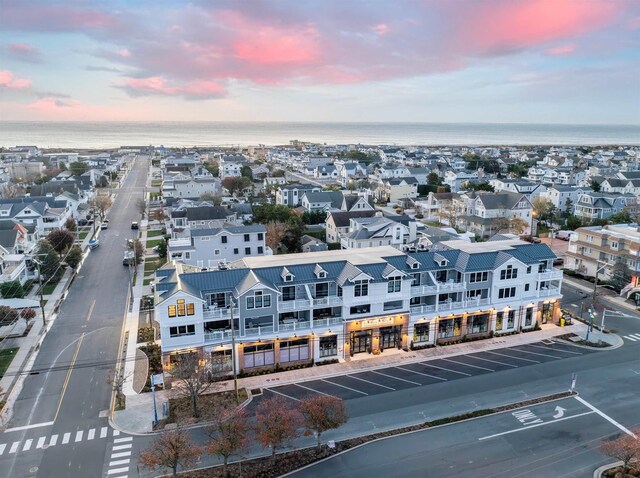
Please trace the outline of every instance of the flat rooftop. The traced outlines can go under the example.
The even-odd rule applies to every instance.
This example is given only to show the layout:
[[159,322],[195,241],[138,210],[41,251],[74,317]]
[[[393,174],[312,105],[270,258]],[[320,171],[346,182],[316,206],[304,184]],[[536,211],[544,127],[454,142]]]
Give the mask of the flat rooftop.
[[269,256],[250,256],[242,259],[231,264],[230,267],[246,267],[253,268],[276,267],[285,267],[291,265],[307,264],[311,262],[315,262],[319,263],[328,262],[347,261],[354,265],[363,264],[369,264],[379,262],[385,262],[384,257],[404,255],[404,253],[390,246],[383,246],[360,249],[353,249],[277,255]]
[[496,241],[478,242],[474,243],[461,240],[442,241],[440,244],[452,249],[456,249],[469,254],[505,251],[513,249],[513,246],[526,244],[530,243],[517,239],[505,240]]

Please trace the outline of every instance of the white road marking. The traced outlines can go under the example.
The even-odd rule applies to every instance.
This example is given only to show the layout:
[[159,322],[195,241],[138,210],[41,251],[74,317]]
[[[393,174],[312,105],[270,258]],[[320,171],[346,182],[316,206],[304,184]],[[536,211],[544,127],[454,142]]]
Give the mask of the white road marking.
[[398,366],[395,367],[395,368],[412,373],[425,376],[443,381],[447,381],[447,379],[445,378],[439,377],[422,372],[415,371],[413,370]]
[[294,385],[307,390],[320,394],[328,396],[333,396],[333,395],[325,393],[325,392],[318,391],[313,389],[296,383]]
[[343,385],[329,381],[329,380],[322,379],[322,381],[330,384],[334,385],[353,391],[357,393],[364,394],[362,395],[368,396],[369,394]]
[[423,385],[420,383],[405,379],[386,374],[383,373],[378,371],[372,370],[368,371],[372,373],[373,373],[397,380],[402,381],[413,384],[419,386]]
[[6,447],[6,444],[0,444],[0,457],[3,454]]
[[130,462],[130,459],[123,459],[121,460],[111,461],[108,466],[110,467],[115,466],[127,464]]
[[63,445],[68,443],[70,439],[70,433],[65,433],[63,436],[62,443]]
[[595,413],[593,410],[588,412],[583,412],[583,413],[566,417],[557,419],[552,421],[540,423],[503,432],[487,436],[481,437],[478,440],[480,441],[501,436],[509,434],[523,431],[542,426],[548,425],[575,418]]
[[627,434],[635,438],[636,438],[636,435],[619,423],[580,397],[576,395],[574,398],[581,403],[596,413]]
[[506,363],[494,360],[478,357],[474,357],[470,356],[471,358],[485,361],[502,365],[508,366],[514,368],[518,368],[518,366],[516,365]]
[[521,357],[512,356],[502,353],[491,351],[484,351],[487,353],[498,355],[502,356],[507,358],[520,360],[535,363],[542,363],[540,362],[535,360],[523,358]]
[[428,362],[420,362],[420,364],[426,366],[450,372],[460,374],[469,377],[473,375],[467,373],[461,372],[454,370],[434,365]]
[[632,336],[640,339],[640,333],[635,333],[633,334],[629,334]]
[[119,443],[132,441],[133,437],[122,437],[124,438],[119,438],[114,440],[114,443]]
[[526,350],[521,350],[516,347],[512,347],[513,350],[515,350],[519,352],[537,355],[544,356],[557,359],[562,359],[563,357],[556,356],[552,355],[545,354],[538,352],[534,352]]
[[111,459],[112,459],[131,456],[132,451],[123,451],[125,452],[112,453],[111,455]]
[[32,439],[27,439],[26,441],[25,439],[24,447],[23,445],[22,451],[28,451],[31,447],[31,445],[33,441]]
[[112,474],[128,472],[129,468],[130,467],[126,467],[122,468],[112,469],[107,471],[107,475],[112,475]]
[[18,441],[14,442],[13,442],[11,447],[9,451],[9,453],[15,453],[17,450],[19,446],[20,442]]
[[100,438],[105,438],[107,436],[108,428],[109,427],[102,427],[101,430],[100,434]]
[[119,450],[123,450],[132,448],[132,444],[130,443],[126,444],[118,445],[113,446],[112,450],[115,451]]
[[44,445],[47,437],[45,436],[39,438],[36,447],[38,449],[43,448]]
[[351,375],[349,375],[347,374],[346,376],[353,379],[359,380],[365,382],[384,388],[394,391],[397,389],[394,389],[394,388],[379,384],[375,382],[367,380]]
[[82,439],[83,435],[83,431],[82,430],[78,430],[75,437],[75,442],[80,442]]
[[296,398],[285,394],[269,388],[268,388],[264,390],[267,390],[271,392],[296,401],[300,401],[300,400]]
[[112,453],[111,458],[111,459],[123,457],[131,456],[131,451],[126,451],[124,452]]
[[484,370],[491,372],[495,372],[495,370],[484,367],[474,365],[456,361],[451,359],[441,358],[440,360],[446,361],[461,365]]
[[528,346],[543,349],[556,351],[562,353],[567,353],[577,355],[583,355],[582,353],[578,352],[561,349],[552,349],[548,347],[544,346],[541,346],[533,344],[528,344]]
[[53,424],[54,422],[52,421],[50,422],[46,422],[29,425],[11,428],[5,430],[4,433],[6,433],[14,431],[20,431],[25,430],[42,427],[49,426]]
[[55,435],[52,435],[48,446],[51,447],[51,446],[55,446],[57,442],[58,436],[58,434],[53,434]]
[[637,339],[630,336],[625,336],[623,337],[631,341],[635,342]]
[[91,428],[93,429],[90,429],[87,436],[87,440],[93,440],[95,436],[95,429]]
[[118,436],[120,433],[120,431],[115,429],[113,431],[113,436]]

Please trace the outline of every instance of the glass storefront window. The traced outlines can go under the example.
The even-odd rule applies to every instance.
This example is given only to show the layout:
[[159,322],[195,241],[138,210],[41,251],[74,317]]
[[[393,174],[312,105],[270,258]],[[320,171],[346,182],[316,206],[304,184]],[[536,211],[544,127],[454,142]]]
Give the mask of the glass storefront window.
[[460,335],[461,331],[462,317],[457,317],[457,318],[441,320],[438,325],[438,338],[442,339],[447,338],[455,337]]
[[423,323],[421,324],[416,324],[414,328],[414,333],[413,342],[425,342],[429,341],[429,323]]
[[533,313],[533,309],[534,308],[530,307],[526,309],[525,320],[524,326],[530,326],[532,323]]
[[503,322],[504,312],[497,312],[496,319],[496,330],[499,331],[503,329]]
[[469,316],[467,320],[467,333],[470,334],[486,333],[488,331],[489,317],[489,313],[484,314]]
[[332,335],[325,337],[320,337],[320,357],[324,357],[333,356],[337,355],[337,335]]

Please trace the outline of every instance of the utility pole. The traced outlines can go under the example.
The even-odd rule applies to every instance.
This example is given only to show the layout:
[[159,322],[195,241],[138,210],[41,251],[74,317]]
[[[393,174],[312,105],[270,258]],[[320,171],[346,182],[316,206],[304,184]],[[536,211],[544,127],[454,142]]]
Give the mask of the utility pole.
[[231,329],[232,358],[232,366],[234,385],[235,396],[237,405],[239,402],[238,385],[237,378],[237,372],[236,357],[237,353],[235,341],[235,332],[234,317],[233,313],[234,305],[233,300],[231,298],[229,308],[230,313]]
[[40,263],[35,258],[33,261],[36,265],[38,273],[39,285],[39,289],[40,303],[43,325],[43,327],[46,327],[46,321],[43,295],[43,291],[42,276],[40,268]]

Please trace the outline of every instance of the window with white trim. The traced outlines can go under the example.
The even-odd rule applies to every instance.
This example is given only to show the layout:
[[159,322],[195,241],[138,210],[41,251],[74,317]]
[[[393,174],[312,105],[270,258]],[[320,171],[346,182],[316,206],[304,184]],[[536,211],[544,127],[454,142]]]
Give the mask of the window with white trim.
[[354,296],[356,297],[369,296],[368,292],[369,282],[368,280],[358,280],[354,281]]
[[511,287],[509,288],[505,288],[499,289],[499,299],[515,297],[516,293],[516,287]]
[[174,326],[170,327],[169,330],[170,337],[177,337],[184,336],[195,335],[195,324],[190,324],[186,325]]
[[506,269],[501,270],[500,276],[500,280],[508,280],[517,278],[517,275],[518,269],[513,267],[512,265],[508,265]]
[[396,293],[401,291],[402,281],[401,277],[399,276],[395,276],[393,277],[389,277],[388,280],[388,293]]
[[255,291],[253,295],[246,298],[246,308],[249,309],[267,308],[271,306],[271,294],[265,294],[261,291]]

